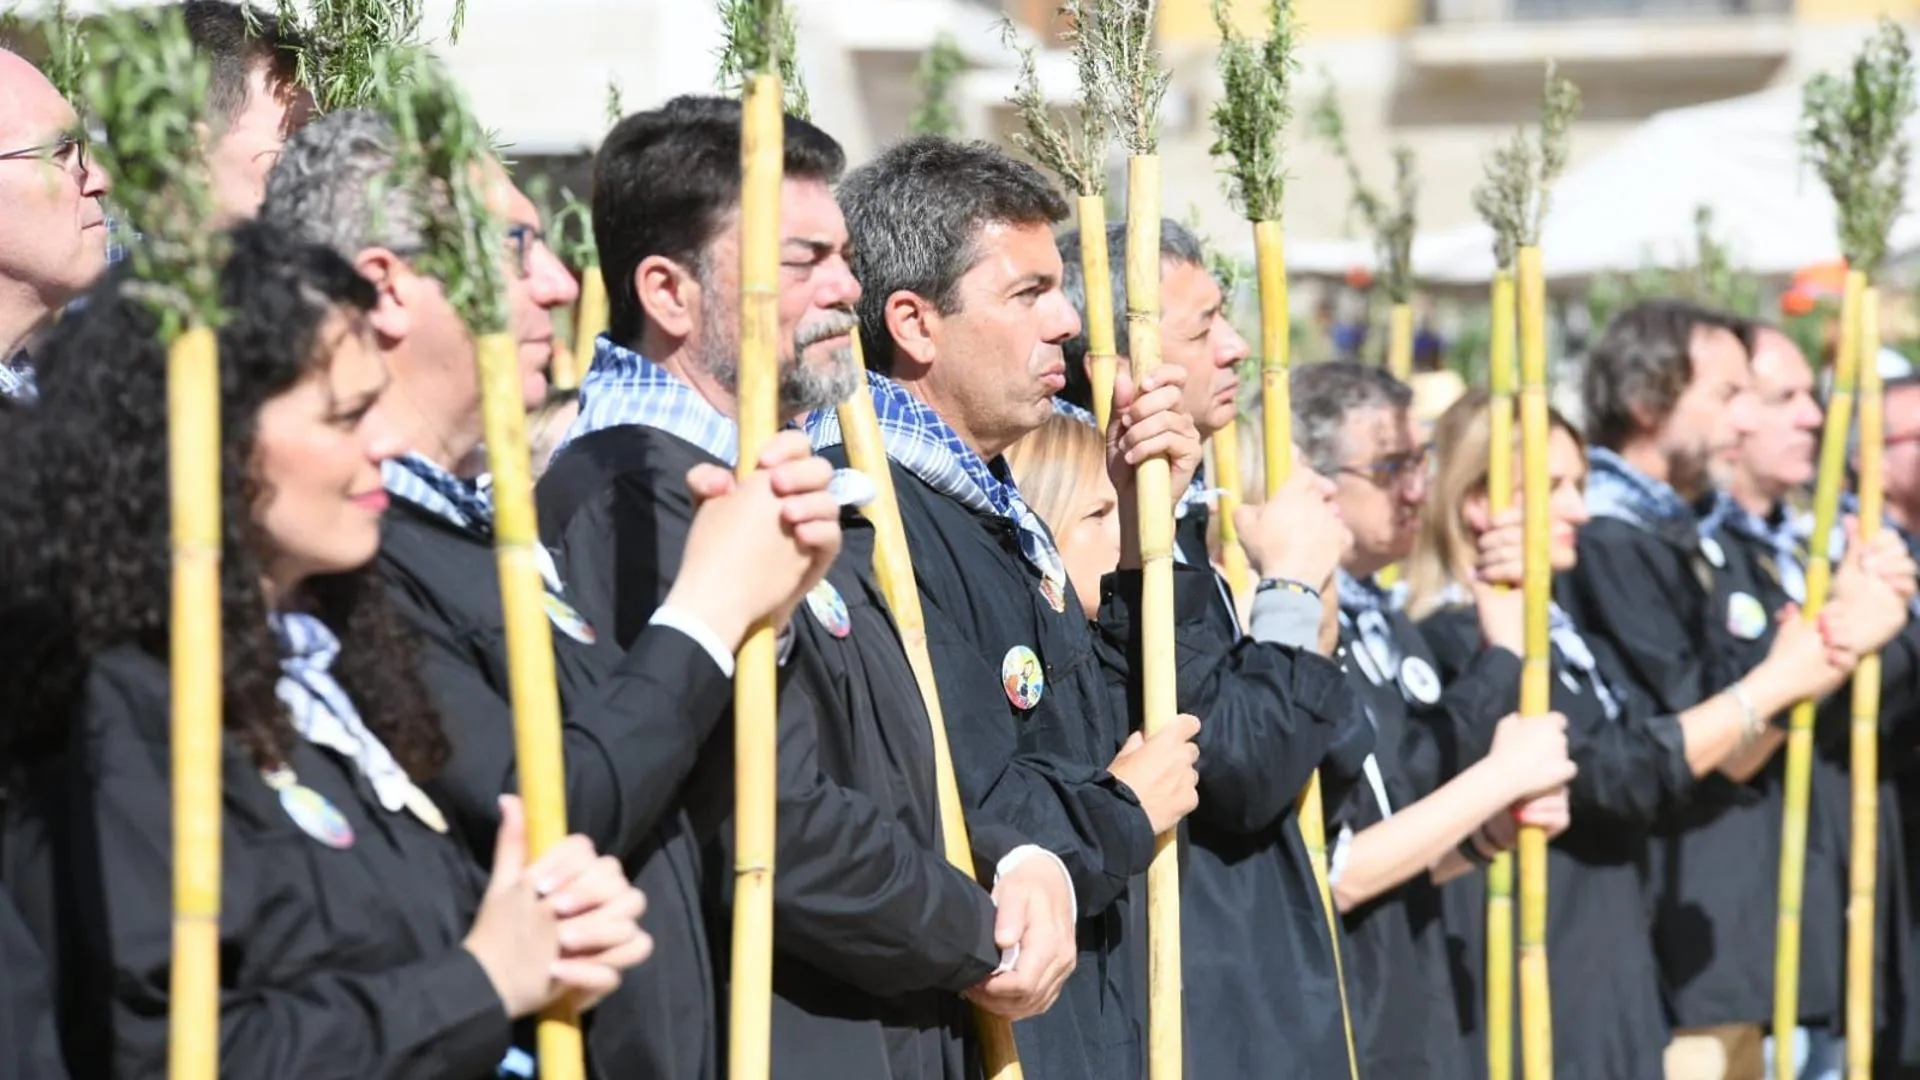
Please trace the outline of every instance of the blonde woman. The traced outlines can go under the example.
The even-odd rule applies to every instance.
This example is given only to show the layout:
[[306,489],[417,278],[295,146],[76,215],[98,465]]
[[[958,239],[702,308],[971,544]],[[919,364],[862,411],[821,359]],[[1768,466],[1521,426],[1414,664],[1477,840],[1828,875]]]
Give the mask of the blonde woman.
[[[1551,847],[1549,936],[1555,1013],[1579,1020],[1555,1025],[1556,1074],[1586,1080],[1643,1080],[1661,1075],[1668,1034],[1646,908],[1649,832],[1681,806],[1701,779],[1718,770],[1743,780],[1778,744],[1766,721],[1796,700],[1830,693],[1844,680],[1849,658],[1830,653],[1819,632],[1796,620],[1782,627],[1766,659],[1734,687],[1678,715],[1663,714],[1631,688],[1604,643],[1587,639],[1556,606],[1552,614],[1552,709],[1568,717],[1570,753],[1579,769],[1568,791],[1573,824]],[[1513,510],[1495,519],[1487,498],[1489,431],[1487,394],[1475,389],[1443,414],[1434,431],[1438,467],[1416,550],[1408,565],[1409,613],[1417,617],[1446,679],[1455,680],[1484,649],[1510,647],[1486,641],[1476,607],[1517,602],[1523,557],[1517,474]],[[1575,430],[1556,413],[1548,442],[1552,569],[1559,574],[1574,567],[1578,529],[1586,522],[1586,450]],[[1864,605],[1850,616],[1897,631],[1897,617]],[[1469,961],[1479,958],[1477,909],[1466,916]],[[1518,699],[1516,679],[1500,692],[1504,701]],[[1462,912],[1449,910],[1449,923],[1463,926]]]

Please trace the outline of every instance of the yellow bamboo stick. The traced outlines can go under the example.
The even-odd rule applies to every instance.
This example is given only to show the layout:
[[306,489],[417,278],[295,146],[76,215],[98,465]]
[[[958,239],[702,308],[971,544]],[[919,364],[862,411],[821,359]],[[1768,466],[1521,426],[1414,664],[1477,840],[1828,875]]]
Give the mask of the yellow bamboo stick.
[[[1773,1020],[1773,1031],[1791,1034],[1798,1025],[1798,995],[1804,886],[1815,703],[1809,700],[1795,705],[1787,738],[1778,893]],[[1837,512],[1860,354],[1859,319],[1866,284],[1864,274],[1850,270],[1846,280],[1833,391],[1826,414],[1815,500],[1815,526],[1810,539],[1803,618],[1817,619],[1828,598],[1832,571],[1829,542]],[[1775,1055],[1775,1074],[1778,1080],[1794,1080],[1793,1054],[1783,1052]]]
[[[1523,441],[1525,642],[1520,714],[1534,717],[1550,711],[1549,601],[1551,588],[1548,447],[1549,419],[1546,376],[1545,293],[1540,250],[1536,247],[1521,247],[1518,254],[1518,291],[1521,380],[1520,418]],[[1546,943],[1547,917],[1547,841],[1542,828],[1522,826],[1518,843],[1521,1024],[1522,1063],[1524,1080],[1550,1080],[1553,1073],[1552,1024]]]
[[[1173,634],[1172,527],[1170,465],[1163,457],[1140,462],[1135,481],[1143,578],[1143,594],[1140,621],[1144,724],[1149,737],[1171,723],[1177,713]],[[1149,1018],[1149,1076],[1155,1080],[1181,1077],[1184,1068],[1179,873],[1175,828],[1157,836],[1155,854],[1148,870]],[[1133,155],[1128,162],[1127,266],[1128,322],[1131,366],[1136,385],[1160,366],[1160,163],[1157,155]]]
[[[1848,1080],[1871,1080],[1873,1067],[1876,892],[1878,861],[1878,730],[1882,666],[1879,652],[1863,657],[1852,682],[1851,761],[1852,824],[1847,919],[1847,985],[1845,1038]],[[1859,542],[1868,543],[1879,532],[1883,506],[1882,474],[1884,441],[1883,388],[1876,358],[1880,347],[1879,290],[1868,286],[1861,296],[1858,337],[1859,415]]]
[[[1511,1080],[1513,1069],[1513,995],[1514,947],[1513,862],[1511,854],[1501,851],[1488,866],[1488,899],[1486,921],[1486,1025],[1489,1080]],[[1511,272],[1501,269],[1494,278],[1491,296],[1490,381],[1488,489],[1489,511],[1498,516],[1512,507],[1515,405],[1515,283]]]
[[1246,553],[1240,545],[1234,514],[1242,503],[1242,494],[1237,423],[1231,420],[1211,438],[1214,485],[1220,492],[1217,517],[1219,522],[1222,559],[1228,584],[1237,602],[1246,598],[1252,586],[1251,570]]
[[173,1080],[215,1080],[219,1073],[220,917],[222,841],[222,700],[220,397],[216,338],[210,330],[195,326],[169,347],[168,394],[169,475],[173,551],[170,641],[174,915],[169,995],[168,1076]]
[[[1257,276],[1261,311],[1263,456],[1266,496],[1273,499],[1292,474],[1293,460],[1290,379],[1290,319],[1282,222],[1274,221],[1254,222]],[[1315,770],[1296,799],[1296,818],[1320,897],[1332,946],[1341,1004],[1343,1032],[1347,1046],[1350,1078],[1358,1080],[1359,1067],[1345,982],[1337,912],[1331,895],[1323,802],[1319,772]]]
[[1082,266],[1086,294],[1088,350],[1086,362],[1092,389],[1092,406],[1100,431],[1105,435],[1110,418],[1117,360],[1109,257],[1106,240],[1107,228],[1105,205],[1103,196],[1082,194],[1077,201]]
[[[767,1080],[770,1073],[771,982],[773,951],[773,877],[775,870],[776,676],[773,630],[765,620],[755,624],[739,651],[735,686],[736,820],[735,888],[731,964],[730,1077],[734,1080]],[[779,200],[783,176],[784,115],[781,79],[764,73],[749,80],[743,100],[741,226],[740,237],[741,325],[738,388],[739,472],[744,478],[755,469],[762,447],[778,430],[778,361]]]
[[[874,567],[928,713],[934,753],[934,766],[944,854],[951,864],[974,877],[976,870],[925,630],[925,622],[910,551],[873,402],[864,380],[836,410],[850,467],[870,477],[878,492],[863,512],[875,529]],[[1023,1074],[1010,1022],[976,1007],[973,1014],[988,1080],[1022,1080]],[[861,340],[855,333],[852,346],[855,367],[864,370]]]
[[1412,374],[1413,354],[1413,313],[1410,303],[1397,303],[1391,307],[1389,328],[1388,369],[1395,377],[1403,382],[1407,381]]
[[[495,553],[502,597],[517,766],[521,796],[525,806],[529,857],[536,858],[567,833],[561,721],[552,642],[536,548],[539,543],[532,493],[531,456],[527,441],[522,383],[515,341],[504,333],[482,335],[478,347],[485,441],[493,492]],[[543,1014],[537,1031],[541,1076],[584,1080],[583,1048],[577,1015],[561,1008]]]
[[576,308],[572,350],[556,350],[553,363],[553,389],[560,391],[576,390],[584,373],[590,369],[595,352],[597,337],[606,330],[608,322],[608,299],[604,280],[599,267],[587,267],[583,275],[581,298]]

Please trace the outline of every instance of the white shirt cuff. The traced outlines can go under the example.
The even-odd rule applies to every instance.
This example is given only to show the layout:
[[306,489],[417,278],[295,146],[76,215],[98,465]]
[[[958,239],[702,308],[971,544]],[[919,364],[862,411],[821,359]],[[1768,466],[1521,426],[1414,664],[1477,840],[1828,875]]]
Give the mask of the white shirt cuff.
[[[1013,871],[1022,863],[1034,855],[1042,856],[1051,861],[1059,871],[1066,884],[1069,893],[1071,922],[1078,924],[1077,894],[1065,864],[1057,855],[1038,845],[1027,844],[1016,847],[1001,858],[996,865],[994,884],[996,888],[1002,878]],[[1018,943],[1002,951],[1001,963],[993,973],[997,975],[1013,970],[1019,955]]]
[[[735,672],[735,657],[711,629],[697,618],[669,605],[663,605],[657,609],[649,620],[649,625],[661,626],[677,630],[692,639],[705,650],[725,677],[732,678]],[[790,624],[780,630],[776,638],[776,655],[778,664],[784,666],[792,653],[795,635]]]

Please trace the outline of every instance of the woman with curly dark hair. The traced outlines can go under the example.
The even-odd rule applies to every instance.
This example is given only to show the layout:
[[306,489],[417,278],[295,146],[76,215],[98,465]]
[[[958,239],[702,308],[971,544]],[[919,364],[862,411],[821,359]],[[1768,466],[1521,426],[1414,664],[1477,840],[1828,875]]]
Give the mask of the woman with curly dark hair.
[[[465,1080],[530,1073],[515,1023],[562,999],[590,1007],[651,949],[636,923],[644,903],[617,865],[576,836],[527,865],[518,803],[507,800],[491,879],[446,832],[445,820],[421,787],[447,757],[447,743],[416,672],[413,646],[369,573],[386,499],[378,469],[395,450],[379,403],[387,378],[364,327],[373,289],[338,257],[256,224],[237,230],[221,283],[228,319],[219,332],[223,471],[222,603],[225,694],[221,1045],[223,1075],[250,1077],[411,1077]],[[0,499],[0,698],[9,705],[0,748],[8,785],[3,881],[55,968],[63,1048],[74,1077],[160,1076],[165,1067],[170,963],[169,574],[165,354],[135,280],[108,281],[46,342],[39,408],[9,416],[1,447],[11,479]]]

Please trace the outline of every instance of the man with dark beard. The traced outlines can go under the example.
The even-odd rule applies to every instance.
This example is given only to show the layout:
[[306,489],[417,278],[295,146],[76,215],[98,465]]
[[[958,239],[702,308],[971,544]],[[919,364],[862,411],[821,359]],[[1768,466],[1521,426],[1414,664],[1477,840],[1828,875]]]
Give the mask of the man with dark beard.
[[[985,818],[969,820],[977,861],[996,881],[991,895],[941,858],[930,727],[914,678],[870,571],[872,532],[849,514],[843,554],[797,618],[781,696],[773,1047],[782,1078],[957,1078],[967,1075],[965,991],[980,1006],[1016,1020],[1046,1009],[1074,964],[1072,887],[1057,858]],[[538,487],[543,533],[561,545],[560,565],[588,619],[624,644],[653,617],[685,554],[692,506],[679,480],[695,463],[733,464],[739,445],[736,422],[740,107],[732,100],[684,97],[626,119],[607,136],[594,165],[594,225],[610,299],[610,324],[582,386],[580,417]],[[784,418],[834,405],[860,384],[850,356],[851,306],[860,293],[846,262],[846,227],[830,187],[843,165],[841,147],[810,123],[787,117],[781,215],[781,404]],[[724,720],[687,792],[697,829],[713,830],[731,808],[731,743]],[[713,937],[724,939],[730,843],[711,848],[706,889]],[[727,970],[723,945],[715,969]]]

